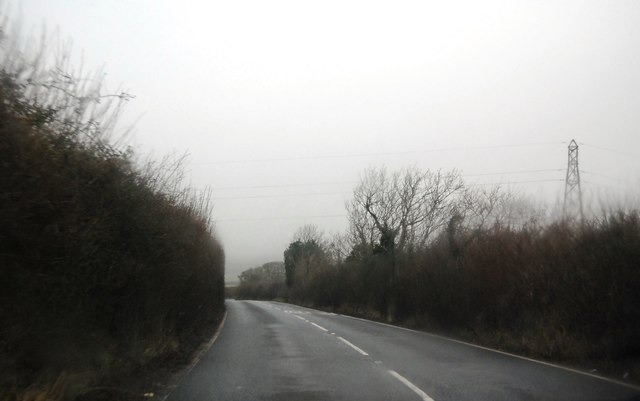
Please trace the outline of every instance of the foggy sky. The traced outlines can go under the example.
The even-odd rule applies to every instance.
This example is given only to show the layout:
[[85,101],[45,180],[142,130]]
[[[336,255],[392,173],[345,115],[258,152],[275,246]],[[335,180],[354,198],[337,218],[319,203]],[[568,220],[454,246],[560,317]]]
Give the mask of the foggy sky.
[[505,1],[501,2],[387,1],[276,1],[72,0],[9,0],[8,15],[21,15],[23,30],[38,33],[44,20],[49,30],[58,26],[62,38],[72,37],[78,61],[82,53],[86,67],[106,64],[107,81],[114,89],[120,84],[137,97],[128,105],[122,126],[136,122],[131,144],[142,154],[190,153],[189,178],[196,188],[213,187],[215,229],[226,249],[228,279],[249,267],[282,258],[282,254],[297,227],[310,222],[330,233],[346,229],[344,204],[365,167],[385,165],[392,169],[410,165],[428,169],[460,169],[470,183],[511,183],[509,187],[551,204],[562,200],[568,143],[573,137],[581,144],[580,159],[585,196],[589,199],[636,191],[640,180],[640,1]]

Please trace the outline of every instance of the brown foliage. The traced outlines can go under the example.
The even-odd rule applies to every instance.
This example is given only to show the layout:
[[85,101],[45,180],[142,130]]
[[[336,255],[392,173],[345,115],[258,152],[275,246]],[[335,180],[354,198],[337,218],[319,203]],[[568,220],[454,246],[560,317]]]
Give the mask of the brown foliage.
[[[142,366],[154,359],[181,352],[183,343],[207,323],[219,318],[223,310],[224,254],[207,223],[208,218],[200,200],[177,202],[175,196],[153,186],[148,176],[137,171],[128,155],[100,140],[88,137],[81,131],[64,129],[55,108],[44,107],[24,95],[26,88],[16,76],[3,71],[0,77],[0,262],[3,287],[0,296],[0,325],[2,329],[0,344],[0,389],[12,389],[0,399],[17,398],[23,389],[53,382],[67,372],[91,372],[92,379],[82,378],[85,384]],[[56,393],[55,399],[69,396]]]
[[[461,199],[448,213],[448,225],[427,243],[407,249],[397,248],[394,253],[378,252],[379,246],[364,241],[353,246],[350,255],[343,260],[326,260],[309,275],[303,286],[291,289],[290,298],[298,302],[402,322],[418,322],[425,327],[459,335],[498,348],[554,359],[619,361],[639,357],[640,319],[640,216],[638,211],[613,211],[581,223],[565,220],[544,224],[538,223],[542,212],[522,210],[522,200],[493,191],[482,192],[465,190]],[[517,200],[517,213],[509,206]]]

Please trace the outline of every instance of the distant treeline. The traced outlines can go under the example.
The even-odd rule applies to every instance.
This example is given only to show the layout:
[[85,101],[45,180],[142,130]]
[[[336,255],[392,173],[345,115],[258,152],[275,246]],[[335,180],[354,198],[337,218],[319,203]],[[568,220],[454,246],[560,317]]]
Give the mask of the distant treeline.
[[240,283],[235,290],[235,299],[254,299],[263,300],[284,299],[287,294],[287,289],[285,283],[285,271],[283,262],[270,262],[257,267],[252,268],[242,272],[239,277]]
[[[512,351],[559,360],[591,360],[624,361],[637,359],[640,353],[640,217],[637,210],[610,211],[581,222],[572,218],[548,220],[543,212],[520,198],[499,189],[475,189],[465,185],[457,172],[425,172],[413,169],[390,173],[383,169],[371,169],[364,174],[347,209],[350,225],[348,233],[328,239],[312,225],[299,230],[284,254],[287,290],[283,297],[293,302],[426,328]],[[640,378],[637,368],[632,374]]]
[[108,137],[119,108],[128,95],[103,93],[92,77],[76,77],[67,72],[68,55],[62,54],[57,65],[48,66],[42,52],[27,60],[3,35],[0,74],[0,265],[2,281],[0,294],[0,400],[27,400],[92,399],[93,393],[111,393],[105,399],[126,399],[132,395],[118,394],[120,381],[142,374],[140,370],[166,358],[185,357],[224,313],[224,252],[211,231],[207,198],[196,196],[179,184],[179,168],[163,165],[137,168],[132,155],[109,144]]

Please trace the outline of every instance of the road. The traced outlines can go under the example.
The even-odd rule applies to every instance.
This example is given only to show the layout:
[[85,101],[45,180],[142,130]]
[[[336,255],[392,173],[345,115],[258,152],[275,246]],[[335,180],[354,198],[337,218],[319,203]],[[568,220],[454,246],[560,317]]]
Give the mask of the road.
[[184,376],[166,401],[245,400],[413,400],[419,401],[472,400],[504,401],[525,400],[635,400],[640,400],[640,389],[593,376],[423,333],[387,325],[281,303],[253,301],[227,301],[227,318],[214,344]]

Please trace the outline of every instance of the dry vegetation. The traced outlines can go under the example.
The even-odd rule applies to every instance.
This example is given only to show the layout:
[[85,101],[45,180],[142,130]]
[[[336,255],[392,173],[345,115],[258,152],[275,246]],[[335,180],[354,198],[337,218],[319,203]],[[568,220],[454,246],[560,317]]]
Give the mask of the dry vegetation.
[[425,328],[487,345],[533,356],[582,364],[596,361],[598,367],[611,365],[629,380],[639,381],[640,331],[640,216],[637,210],[611,211],[579,223],[570,219],[546,222],[542,213],[522,199],[495,188],[489,190],[469,189],[455,172],[422,172],[412,169],[390,174],[383,169],[375,169],[365,173],[349,205],[350,231],[329,242],[315,227],[302,227],[283,256],[287,269],[288,301]]
[[23,54],[13,40],[3,35],[0,71],[0,270],[3,286],[0,295],[0,400],[119,399],[135,399],[142,395],[122,393],[122,383],[166,359],[184,357],[221,316],[224,308],[224,253],[210,229],[208,198],[196,196],[179,182],[179,169],[166,164],[144,170],[136,167],[131,152],[121,150],[108,141],[127,94],[103,94],[99,75],[81,75],[69,69],[68,53],[63,52],[54,64],[49,63],[45,44],[32,56]]
[[284,299],[286,292],[284,263],[280,262],[270,262],[257,267],[249,269],[241,273],[239,277],[240,283],[235,289],[234,297],[237,299],[265,299],[269,300],[278,299]]

